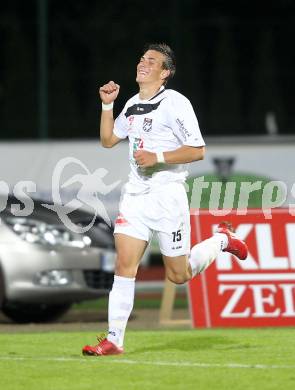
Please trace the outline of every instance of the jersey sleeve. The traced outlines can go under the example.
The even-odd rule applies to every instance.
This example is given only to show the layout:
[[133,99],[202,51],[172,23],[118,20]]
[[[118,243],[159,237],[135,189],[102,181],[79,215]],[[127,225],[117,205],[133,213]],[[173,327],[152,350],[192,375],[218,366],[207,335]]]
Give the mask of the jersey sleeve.
[[124,139],[127,137],[128,133],[128,123],[127,118],[126,118],[124,113],[125,111],[125,106],[124,108],[117,118],[116,119],[114,123],[114,127],[113,132],[116,136],[122,139]]
[[204,146],[205,143],[200,130],[198,121],[195,113],[191,104],[188,99],[181,95],[179,96],[181,97],[173,98],[171,106],[173,107],[172,121],[171,125],[173,132],[183,145],[198,147]]

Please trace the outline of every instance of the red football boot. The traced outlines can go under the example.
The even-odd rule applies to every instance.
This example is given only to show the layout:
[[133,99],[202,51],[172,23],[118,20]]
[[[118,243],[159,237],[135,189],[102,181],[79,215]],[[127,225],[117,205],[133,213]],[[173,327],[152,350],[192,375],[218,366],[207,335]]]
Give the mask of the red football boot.
[[238,238],[234,233],[235,231],[230,222],[221,222],[218,226],[216,232],[226,234],[228,238],[228,245],[223,251],[231,253],[237,257],[241,260],[245,260],[247,258],[248,254],[248,249],[246,243]]
[[93,346],[87,345],[83,347],[82,351],[83,355],[94,356],[111,355],[115,355],[122,354],[124,351],[122,347],[119,347],[114,344],[108,340],[107,339],[104,334],[104,336],[102,337],[97,337],[98,341],[98,344]]

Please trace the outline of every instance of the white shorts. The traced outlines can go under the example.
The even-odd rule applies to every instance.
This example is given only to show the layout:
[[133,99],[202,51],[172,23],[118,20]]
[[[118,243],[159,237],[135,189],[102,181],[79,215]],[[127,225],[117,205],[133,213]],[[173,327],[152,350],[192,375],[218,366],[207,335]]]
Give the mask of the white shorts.
[[123,193],[121,199],[119,211],[119,215],[116,220],[114,233],[121,233],[149,242],[152,237],[154,231],[157,234],[161,253],[166,256],[173,257],[190,254],[190,218],[188,201],[185,189],[183,183],[170,183],[161,187],[161,188],[145,194],[134,194]]

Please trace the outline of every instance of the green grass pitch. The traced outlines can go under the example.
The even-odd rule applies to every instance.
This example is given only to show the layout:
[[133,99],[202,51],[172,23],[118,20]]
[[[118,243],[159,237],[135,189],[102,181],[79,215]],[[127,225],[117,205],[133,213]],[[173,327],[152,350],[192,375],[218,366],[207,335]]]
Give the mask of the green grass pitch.
[[83,357],[80,353],[82,345],[94,342],[93,332],[52,332],[16,334],[12,333],[0,334],[0,390],[38,390],[127,389],[215,389],[222,390],[257,389],[261,390],[268,389],[280,390],[295,389],[295,328],[266,328],[264,329],[228,329],[192,330],[128,331],[126,335],[126,353],[120,356],[100,357]]

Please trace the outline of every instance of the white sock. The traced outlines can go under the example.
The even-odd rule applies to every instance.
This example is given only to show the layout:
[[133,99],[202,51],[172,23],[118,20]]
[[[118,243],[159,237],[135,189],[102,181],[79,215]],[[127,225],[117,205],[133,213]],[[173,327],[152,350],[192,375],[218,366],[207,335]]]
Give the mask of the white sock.
[[128,278],[115,275],[113,285],[109,295],[108,316],[109,331],[108,334],[107,339],[115,344],[119,346],[123,346],[125,330],[127,325],[128,320],[132,310],[134,301],[135,283],[135,278]]
[[222,250],[226,248],[228,244],[228,239],[226,234],[220,233],[215,233],[212,237],[201,242],[194,246],[191,250],[189,258],[189,262],[191,266],[192,272],[192,277],[204,271],[216,258],[220,252]]

